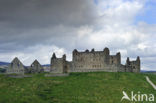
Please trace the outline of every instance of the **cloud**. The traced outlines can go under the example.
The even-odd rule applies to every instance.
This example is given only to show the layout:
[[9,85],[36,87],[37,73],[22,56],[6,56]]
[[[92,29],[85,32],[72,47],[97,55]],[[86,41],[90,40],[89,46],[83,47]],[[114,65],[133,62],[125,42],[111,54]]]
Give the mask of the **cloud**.
[[90,2],[90,0],[47,0],[21,0],[17,0],[13,1],[7,0],[1,0],[0,3],[1,21],[14,23],[16,23],[8,26],[16,26],[25,28],[28,27],[44,27],[50,25],[66,24],[71,25],[80,25],[88,23],[93,21],[94,15],[94,9],[90,8],[93,6],[93,2]]
[[[11,45],[10,48],[12,47],[16,50],[16,47],[12,45],[21,45],[27,47],[33,45],[46,43],[46,41],[51,41],[50,43],[56,42],[53,39],[60,37],[64,38],[65,36],[69,37],[70,36],[71,38],[71,33],[73,33],[72,36],[75,36],[74,29],[78,28],[83,25],[90,25],[95,22],[94,21],[96,17],[95,12],[96,11],[93,4],[95,2],[88,0],[43,0],[17,0],[13,1],[7,0],[1,0],[0,3],[0,14],[1,12],[0,19],[0,43],[3,45],[7,45],[7,44]],[[18,46],[17,50],[18,48],[23,48]]]
[[[127,57],[131,57],[132,60],[135,60],[137,56],[141,56],[142,64],[142,69],[147,70],[155,69],[156,67],[151,61],[153,60],[154,62],[155,58],[155,39],[156,25],[154,24],[148,24],[144,22],[139,22],[136,24],[134,24],[134,18],[141,12],[143,12],[145,4],[145,1],[141,2],[134,1],[130,2],[131,1],[124,2],[121,0],[111,2],[106,0],[107,1],[98,1],[100,2],[99,11],[100,18],[95,26],[91,28],[83,29],[83,36],[80,37],[77,41],[77,42],[81,41],[79,45],[76,47],[83,48],[87,48],[87,46],[90,50],[92,47],[96,47],[96,49],[100,50],[105,46],[110,47],[112,54],[117,53],[115,52],[120,51],[122,55],[122,62],[124,65],[126,58]],[[146,59],[150,57],[150,60]]]
[[141,56],[142,65],[142,69],[147,70],[154,70],[156,66],[154,62],[156,58],[155,50],[156,44],[155,36],[156,28],[156,24],[149,24],[144,21],[138,21],[136,22],[135,18],[139,15],[145,12],[147,1],[143,0],[98,0],[94,1],[86,0],[43,0],[17,0],[13,1],[5,0],[0,0],[0,42],[0,60],[11,61],[17,55],[25,65],[29,65],[34,59],[38,59],[42,64],[46,64],[50,62],[50,58],[53,52],[57,52],[58,57],[61,57],[65,52],[67,55],[67,59],[71,61],[71,54],[73,49],[77,48],[78,50],[82,50],[95,48],[95,50],[103,50],[104,47],[109,47],[111,51],[111,54],[115,54],[116,52],[120,51],[122,56],[122,63],[124,64],[127,56],[134,60],[137,56]]
[[24,64],[25,65],[29,66],[36,58],[41,64],[50,64],[50,60],[52,56],[52,55],[55,51],[57,57],[59,58],[62,57],[63,54],[66,54],[67,55],[67,59],[70,60],[71,60],[71,54],[63,48],[58,48],[57,46],[53,45],[35,45],[37,46],[32,46],[22,50],[20,51],[21,52],[17,51],[10,53],[1,53],[0,60],[9,61],[9,62],[13,60],[16,57],[18,57]]
[[[104,44],[107,46],[114,48],[124,48],[127,46],[128,46],[141,42],[145,37],[146,39],[146,35],[138,30],[139,27],[132,24],[135,17],[138,13],[138,12],[142,11],[142,10],[144,6],[144,2],[138,3],[140,2],[134,1],[130,2],[130,1],[125,2],[121,0],[117,0],[111,1],[107,0],[103,1],[104,0],[99,0],[98,6],[99,17],[94,25],[95,26],[89,27],[90,26],[82,27],[84,28],[80,31],[83,31],[83,36],[80,37],[78,41],[78,43],[81,39],[82,41],[81,47],[83,43],[84,45],[83,41],[90,45],[91,46],[101,48],[103,45],[100,44]],[[128,15],[127,13],[128,11]]]

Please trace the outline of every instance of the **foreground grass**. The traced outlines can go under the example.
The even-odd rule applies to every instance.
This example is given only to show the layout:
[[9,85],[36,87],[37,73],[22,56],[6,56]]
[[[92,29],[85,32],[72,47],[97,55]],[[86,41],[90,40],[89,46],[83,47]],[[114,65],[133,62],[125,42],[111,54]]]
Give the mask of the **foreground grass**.
[[[123,96],[122,91],[126,91],[130,96],[130,91],[134,91],[136,94],[139,90],[141,93],[152,94],[156,95],[156,91],[146,82],[145,78],[145,74],[125,73],[112,73],[101,72],[97,73],[73,73],[69,75],[71,76],[65,77],[44,77],[44,74],[33,75],[33,77],[29,78],[15,78],[5,77],[4,75],[0,75],[0,103],[119,103],[122,97]],[[149,77],[153,79],[151,80],[156,83],[155,81],[156,79],[156,75],[148,74]],[[124,100],[123,103],[129,103],[129,101]]]

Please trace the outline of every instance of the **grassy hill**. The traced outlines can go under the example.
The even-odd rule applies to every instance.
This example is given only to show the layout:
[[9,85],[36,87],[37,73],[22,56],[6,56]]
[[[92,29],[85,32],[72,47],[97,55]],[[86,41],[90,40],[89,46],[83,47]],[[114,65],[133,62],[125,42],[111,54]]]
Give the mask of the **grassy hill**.
[[[73,73],[69,75],[71,76],[65,77],[44,77],[44,74],[33,75],[33,77],[29,78],[15,78],[5,77],[4,75],[0,75],[0,103],[120,103],[120,101],[122,97],[123,96],[122,91],[126,91],[130,96],[130,92],[133,91],[136,93],[139,91],[142,93],[151,94],[152,92],[155,96],[156,95],[156,91],[147,83],[145,79],[145,74],[141,74],[129,73],[113,73],[101,72],[98,72],[94,73]],[[156,84],[155,79],[156,81],[156,75],[148,74],[147,74]],[[125,100],[121,102],[124,103],[130,103],[129,101]]]

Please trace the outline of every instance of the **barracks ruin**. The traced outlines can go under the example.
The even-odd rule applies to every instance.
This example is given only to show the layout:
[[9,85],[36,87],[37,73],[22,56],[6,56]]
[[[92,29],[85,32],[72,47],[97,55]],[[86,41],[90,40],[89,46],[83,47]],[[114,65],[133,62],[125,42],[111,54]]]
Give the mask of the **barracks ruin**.
[[[54,52],[51,58],[50,69],[49,73],[61,73],[80,72],[93,72],[97,71],[114,72],[132,72],[139,73],[140,71],[140,59],[139,55],[135,61],[131,61],[129,60],[131,59],[127,58],[125,65],[121,64],[121,56],[120,52],[116,53],[116,55],[110,55],[110,52],[108,48],[104,48],[104,50],[102,51],[95,51],[93,48],[91,51],[87,50],[83,52],[79,52],[79,51],[75,49],[72,53],[72,61],[68,61],[67,62],[66,57],[65,53],[62,57],[63,58],[57,58]],[[39,73],[43,72],[43,69],[39,62],[36,60],[34,61],[30,67],[26,68],[23,65],[18,59],[19,58],[15,58],[11,63],[8,68],[6,72],[7,74],[14,73],[18,74],[31,73]]]

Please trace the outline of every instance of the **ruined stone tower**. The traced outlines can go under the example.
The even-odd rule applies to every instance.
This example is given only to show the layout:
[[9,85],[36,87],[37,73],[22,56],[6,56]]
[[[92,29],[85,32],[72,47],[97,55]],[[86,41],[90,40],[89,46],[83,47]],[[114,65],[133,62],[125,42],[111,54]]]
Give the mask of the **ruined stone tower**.
[[139,73],[140,71],[140,57],[138,56],[136,60],[137,61],[130,61],[129,56],[126,61],[126,66],[131,68],[132,69],[132,73],[133,72]]
[[67,73],[68,66],[67,68],[67,66],[66,55],[63,55],[62,58],[57,58],[54,52],[51,59],[51,68],[50,72],[53,73]]

